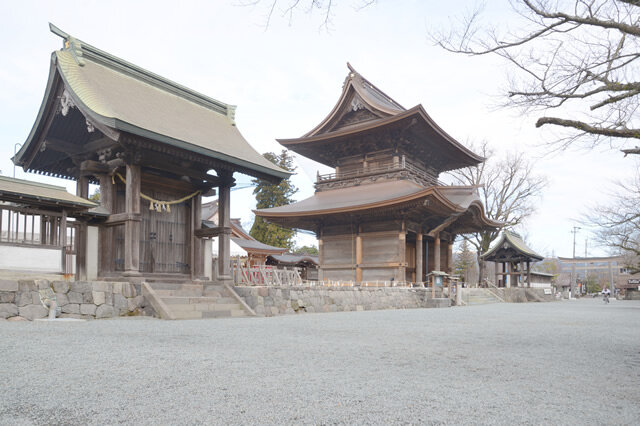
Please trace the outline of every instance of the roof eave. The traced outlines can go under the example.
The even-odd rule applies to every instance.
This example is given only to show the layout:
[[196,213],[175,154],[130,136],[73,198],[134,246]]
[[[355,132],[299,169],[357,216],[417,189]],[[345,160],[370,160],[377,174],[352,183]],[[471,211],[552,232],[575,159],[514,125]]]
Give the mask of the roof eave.
[[30,148],[32,144],[36,143],[39,138],[39,134],[42,129],[44,117],[48,116],[47,112],[55,105],[55,98],[54,94],[60,80],[56,65],[55,52],[53,52],[51,57],[49,74],[42,102],[35,121],[27,138],[20,149],[12,159],[13,163],[18,166],[28,169],[30,165],[26,163],[25,155]]

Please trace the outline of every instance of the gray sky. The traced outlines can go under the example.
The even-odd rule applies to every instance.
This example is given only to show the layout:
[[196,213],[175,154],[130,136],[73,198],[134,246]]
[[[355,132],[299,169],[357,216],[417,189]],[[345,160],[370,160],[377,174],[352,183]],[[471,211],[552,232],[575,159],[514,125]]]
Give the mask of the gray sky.
[[[347,0],[337,2],[329,31],[321,27],[323,16],[298,12],[291,22],[276,9],[269,28],[265,30],[266,4],[244,8],[236,1],[135,1],[2,2],[3,23],[0,34],[4,42],[0,65],[0,169],[4,175],[12,176],[14,144],[25,141],[39,109],[47,79],[51,51],[61,48],[61,39],[49,32],[47,22],[52,22],[66,32],[97,47],[221,101],[238,106],[236,125],[258,152],[281,150],[275,139],[297,137],[311,129],[327,115],[339,97],[349,61],[357,70],[407,109],[421,103],[439,125],[460,142],[488,140],[500,156],[517,149],[529,153],[540,174],[546,175],[551,183],[538,202],[537,212],[521,229],[535,249],[546,255],[572,256],[572,226],[595,202],[605,200],[612,181],[628,178],[639,166],[635,159],[623,158],[619,151],[610,149],[571,151],[545,157],[541,144],[555,136],[550,130],[534,129],[535,115],[521,116],[517,111],[496,109],[506,77],[506,64],[495,58],[470,58],[447,53],[428,42],[427,28],[447,23],[450,16],[461,13],[474,2],[458,1],[454,5],[418,0],[381,0],[374,6],[357,11]],[[316,171],[327,172],[327,168],[300,158],[294,182],[300,189],[298,200],[312,195]],[[241,217],[244,224],[251,224],[254,200],[250,188],[232,192],[232,217]],[[508,1],[491,3],[490,17],[508,17]],[[577,239],[576,253],[583,256],[587,230],[580,230]],[[16,177],[41,180],[40,176],[26,174],[16,168]],[[604,255],[604,250],[590,245],[589,255]],[[299,241],[308,244],[315,240],[307,235]],[[57,181],[72,188],[67,181]]]

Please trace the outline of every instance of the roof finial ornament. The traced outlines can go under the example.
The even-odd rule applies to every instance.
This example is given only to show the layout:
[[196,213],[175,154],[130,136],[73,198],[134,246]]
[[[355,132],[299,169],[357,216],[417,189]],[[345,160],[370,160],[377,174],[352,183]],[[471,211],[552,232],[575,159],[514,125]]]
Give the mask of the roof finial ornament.
[[71,53],[74,59],[79,66],[85,66],[85,61],[83,57],[82,47],[82,43],[67,33],[63,31],[51,23],[49,23],[50,31],[64,39],[63,48]]

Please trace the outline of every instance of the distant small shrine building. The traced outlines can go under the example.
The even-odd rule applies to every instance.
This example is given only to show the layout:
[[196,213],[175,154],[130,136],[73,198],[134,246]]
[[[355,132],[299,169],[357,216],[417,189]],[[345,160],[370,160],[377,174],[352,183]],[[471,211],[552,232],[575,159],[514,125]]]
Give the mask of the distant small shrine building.
[[498,287],[551,287],[551,274],[535,273],[531,270],[531,264],[535,262],[541,261],[545,258],[538,254],[526,245],[519,234],[511,231],[505,230],[500,237],[488,251],[481,256],[484,261],[496,262],[496,275],[495,280]]
[[283,226],[314,231],[319,243],[319,280],[351,281],[358,283],[381,281],[398,283],[409,282],[424,282],[432,271],[452,273],[452,247],[456,236],[502,225],[487,218],[475,187],[445,185],[437,180],[442,172],[480,164],[484,159],[457,142],[434,122],[421,105],[406,109],[388,96],[348,65],[349,69],[339,101],[326,118],[312,130],[300,138],[278,140],[284,147],[335,169],[334,173],[317,176],[316,191],[312,197],[289,205],[254,211],[256,215]]
[[[207,278],[203,241],[219,235],[219,279],[229,279],[229,248],[232,231],[229,214],[230,190],[234,183],[234,171],[276,182],[290,174],[276,167],[252,148],[237,129],[234,121],[235,107],[210,98],[134,65],[79,40],[51,25],[51,30],[64,40],[62,49],[52,53],[45,96],[30,134],[13,161],[25,171],[77,181],[77,197],[88,200],[90,183],[100,185],[100,199],[94,215],[77,215],[78,200],[72,200],[78,233],[76,265],[77,279],[103,278],[136,280],[140,277],[157,275],[196,278]],[[209,229],[202,226],[201,199],[203,195],[213,195],[217,192],[219,198],[218,225]],[[87,259],[89,255],[97,257],[96,271],[87,275]],[[88,238],[87,227],[95,230],[96,238]],[[87,202],[86,211],[96,205]]]

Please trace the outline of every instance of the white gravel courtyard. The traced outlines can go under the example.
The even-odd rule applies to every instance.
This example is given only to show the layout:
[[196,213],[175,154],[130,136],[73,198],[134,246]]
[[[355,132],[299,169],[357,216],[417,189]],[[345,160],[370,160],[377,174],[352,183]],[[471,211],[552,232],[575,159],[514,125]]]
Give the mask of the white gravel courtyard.
[[488,305],[456,308],[309,314],[264,318],[176,321],[172,322],[149,319],[120,319],[83,322],[0,322],[0,425],[37,424],[372,424],[406,423],[421,424],[640,424],[640,301],[614,301],[606,306],[599,298],[567,302]]

